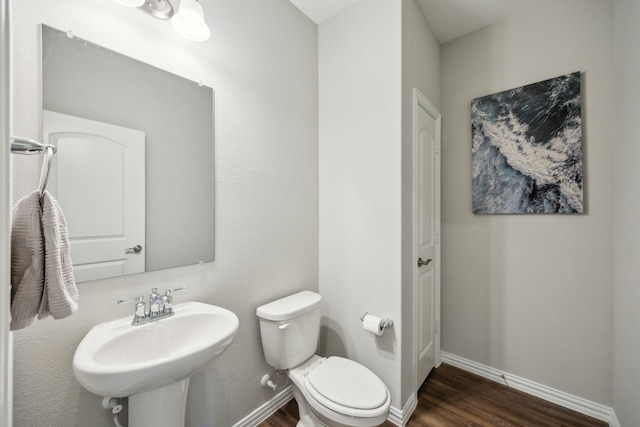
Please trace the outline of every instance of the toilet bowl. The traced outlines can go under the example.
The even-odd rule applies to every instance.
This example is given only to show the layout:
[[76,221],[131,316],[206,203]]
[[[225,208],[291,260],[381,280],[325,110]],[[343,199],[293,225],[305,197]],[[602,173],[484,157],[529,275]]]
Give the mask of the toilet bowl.
[[[348,359],[337,357],[325,358],[315,355],[297,367],[288,371],[294,387],[294,396],[298,403],[301,420],[297,427],[331,426],[336,427],[369,427],[378,426],[384,422],[388,416],[390,404],[390,395],[385,385],[375,374],[363,366]],[[313,415],[309,421],[304,415]],[[321,424],[314,422],[318,420]]]
[[322,357],[315,354],[320,328],[320,294],[308,291],[304,291],[258,307],[257,312],[260,322],[260,328],[263,348],[267,362],[276,369],[286,370],[293,385],[293,393],[298,405],[300,417],[297,427],[373,427],[382,424],[388,417],[391,399],[389,391],[381,379],[366,367],[354,361],[340,357]]

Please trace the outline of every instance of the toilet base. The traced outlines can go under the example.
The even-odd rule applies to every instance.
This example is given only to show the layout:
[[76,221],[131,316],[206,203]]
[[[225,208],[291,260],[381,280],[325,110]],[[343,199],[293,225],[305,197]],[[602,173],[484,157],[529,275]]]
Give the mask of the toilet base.
[[319,420],[316,419],[310,411],[306,401],[298,387],[293,383],[292,389],[293,395],[295,400],[298,406],[299,415],[300,419],[296,425],[296,427],[327,427],[326,424],[322,424]]
[[296,425],[296,427],[347,427],[370,426],[380,425],[384,420],[379,423],[372,423],[361,419],[357,421],[353,418],[354,424],[344,424],[328,418],[317,412],[309,405],[296,384],[294,383],[292,386],[293,395],[298,405],[300,419]]
[[307,417],[304,419],[299,420],[297,424],[296,423],[296,427],[310,427],[314,426],[314,425],[311,420]]
[[304,388],[304,379],[308,372],[328,360],[317,355],[313,355],[303,363],[288,371],[288,376],[292,383],[292,387],[293,395],[298,405],[300,419],[296,427],[372,427],[379,426],[384,423],[388,415],[388,410],[384,413],[379,413],[372,417],[354,417],[341,414],[327,409],[322,411],[314,407],[307,399]]

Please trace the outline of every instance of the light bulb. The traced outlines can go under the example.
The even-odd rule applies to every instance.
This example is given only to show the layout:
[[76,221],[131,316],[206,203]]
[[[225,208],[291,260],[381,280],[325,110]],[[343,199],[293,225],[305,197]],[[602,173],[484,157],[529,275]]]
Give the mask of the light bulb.
[[138,7],[142,6],[145,2],[145,0],[112,0],[115,2],[122,5],[129,7]]
[[174,30],[184,38],[194,41],[204,41],[210,38],[210,30],[205,21],[202,6],[195,0],[181,0],[181,2],[177,13],[170,19]]

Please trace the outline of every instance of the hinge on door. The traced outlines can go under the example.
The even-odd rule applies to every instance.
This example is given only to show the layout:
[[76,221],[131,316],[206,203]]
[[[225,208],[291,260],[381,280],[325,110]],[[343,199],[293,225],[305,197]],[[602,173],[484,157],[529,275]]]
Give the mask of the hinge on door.
[[438,244],[439,242],[440,235],[439,231],[435,231],[435,243]]
[[438,334],[439,332],[439,323],[440,322],[436,321],[434,323],[434,333]]
[[439,153],[440,151],[440,141],[436,141],[435,146],[435,153]]

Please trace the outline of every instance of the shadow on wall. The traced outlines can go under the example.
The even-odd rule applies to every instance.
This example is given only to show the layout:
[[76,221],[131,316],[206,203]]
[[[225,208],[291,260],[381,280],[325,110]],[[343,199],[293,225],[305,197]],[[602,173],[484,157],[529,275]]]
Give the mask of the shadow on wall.
[[385,330],[383,336],[375,336],[374,334],[370,334],[373,340],[374,338],[376,343],[376,348],[380,351],[391,354],[395,353],[394,352],[394,342],[396,342],[396,327],[391,327]]
[[[222,373],[219,363],[213,362],[208,365],[204,370],[197,373],[192,376],[189,383],[189,389],[187,403],[186,425],[206,426],[219,425],[232,425],[229,402],[231,397],[228,387],[229,382],[227,376]],[[223,353],[228,356],[229,353]]]
[[[338,356],[347,358],[347,352],[343,337],[344,337],[344,333],[341,327],[335,322],[323,316],[321,327],[317,354],[324,357],[333,356]],[[329,348],[329,343],[331,343],[331,348]]]
[[[337,356],[346,358],[350,358],[347,352],[344,337],[344,331],[336,322],[323,316],[321,327],[317,354],[324,357],[333,356]],[[371,335],[372,339],[376,340],[376,347],[379,351],[391,354],[394,354],[394,343],[396,340],[396,331],[394,326],[384,331],[384,335],[378,337]],[[362,330],[362,333],[369,334],[369,332]]]

